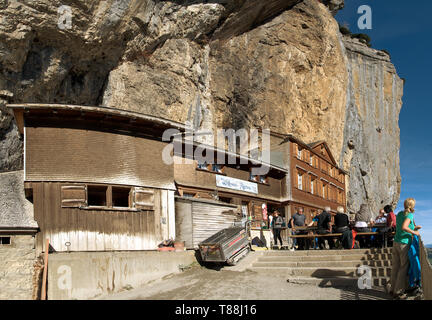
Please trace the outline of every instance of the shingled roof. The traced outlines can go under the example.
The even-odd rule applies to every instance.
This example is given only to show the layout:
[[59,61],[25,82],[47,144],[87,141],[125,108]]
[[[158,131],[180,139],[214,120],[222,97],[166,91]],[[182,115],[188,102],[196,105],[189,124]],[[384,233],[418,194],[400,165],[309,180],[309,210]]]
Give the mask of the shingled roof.
[[23,171],[13,171],[15,172],[0,173],[0,230],[27,229],[35,229],[38,227],[37,222],[33,218],[33,204],[25,198],[24,191],[24,175]]

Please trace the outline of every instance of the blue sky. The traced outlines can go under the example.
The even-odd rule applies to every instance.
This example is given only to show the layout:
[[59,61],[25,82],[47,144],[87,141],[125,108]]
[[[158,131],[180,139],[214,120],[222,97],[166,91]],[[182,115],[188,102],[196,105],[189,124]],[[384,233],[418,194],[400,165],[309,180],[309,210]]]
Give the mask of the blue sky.
[[[345,8],[337,14],[336,19],[342,24],[348,24],[352,33],[367,33],[371,38],[372,47],[378,49],[386,49],[389,53],[400,77],[406,79],[404,90],[403,105],[399,122],[401,133],[401,148],[400,153],[402,182],[401,199],[397,209],[401,210],[403,206],[403,200],[409,197],[414,197],[417,201],[415,217],[416,224],[422,226],[421,234],[425,244],[432,244],[432,122],[432,112],[430,94],[432,90],[431,84],[432,70],[432,1],[426,0],[418,0],[414,2],[403,0],[374,0],[370,1],[362,0],[345,0]],[[361,15],[356,12],[361,5],[369,5],[372,10],[372,30],[358,30],[357,22]]]

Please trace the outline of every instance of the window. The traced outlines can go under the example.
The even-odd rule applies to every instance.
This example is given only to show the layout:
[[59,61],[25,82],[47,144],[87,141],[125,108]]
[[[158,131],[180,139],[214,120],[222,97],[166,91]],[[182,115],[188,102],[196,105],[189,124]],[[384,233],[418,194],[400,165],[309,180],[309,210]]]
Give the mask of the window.
[[212,167],[212,171],[218,173],[223,173],[222,165],[217,164],[213,164]]
[[195,193],[188,193],[184,192],[183,195],[183,197],[190,198],[194,198],[195,197]]
[[0,245],[10,245],[11,243],[11,237],[2,237],[4,236],[0,237]]
[[302,174],[298,173],[298,189],[303,190],[303,178]]
[[208,169],[208,165],[205,161],[204,163],[199,163],[197,164],[197,168],[201,170],[210,170]]
[[341,204],[343,204],[343,190],[338,190],[338,202]]
[[314,158],[312,154],[311,153],[310,158],[309,164],[312,166],[314,166]]
[[117,187],[112,187],[112,206],[115,207],[123,207],[127,208],[131,207],[130,204],[130,194],[131,188]]
[[322,196],[323,198],[327,198],[327,185],[324,183],[323,182],[322,189]]
[[241,205],[242,213],[242,217],[248,217],[248,213],[249,211],[248,206],[249,208],[249,203],[244,201],[242,201],[242,207]]
[[258,175],[252,175],[252,172],[250,175],[250,180],[256,182],[258,182],[264,184],[268,184],[268,180],[266,176],[260,175],[262,176]]
[[197,164],[197,168],[198,170],[202,170],[209,171],[209,172],[223,174],[223,165],[217,164],[207,164],[207,162],[203,162],[205,163],[199,163]]
[[315,180],[313,179],[311,179],[310,190],[310,191],[313,195],[315,190],[314,189]]
[[108,187],[106,186],[93,186],[89,185],[87,188],[88,192],[88,206],[107,206],[107,191]]
[[297,157],[298,159],[302,159],[302,150],[299,146],[297,152]]
[[154,190],[146,188],[125,186],[95,185],[61,185],[61,208],[68,208],[94,209],[101,210],[123,210],[127,211],[146,210],[153,210],[154,200]]
[[219,201],[226,203],[230,203],[232,202],[232,198],[223,197],[219,197]]

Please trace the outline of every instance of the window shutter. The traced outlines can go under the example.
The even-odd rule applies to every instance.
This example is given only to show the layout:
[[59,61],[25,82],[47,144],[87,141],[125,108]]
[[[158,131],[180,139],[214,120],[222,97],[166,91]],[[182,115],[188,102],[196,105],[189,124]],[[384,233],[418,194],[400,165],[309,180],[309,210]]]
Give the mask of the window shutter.
[[258,205],[254,205],[254,220],[261,220],[263,219],[262,212],[262,207]]
[[154,208],[154,190],[137,187],[135,187],[133,191],[133,207],[137,209],[149,210],[153,210]]
[[61,206],[64,207],[76,208],[80,207],[87,206],[86,191],[86,186],[84,185],[65,185],[61,186]]

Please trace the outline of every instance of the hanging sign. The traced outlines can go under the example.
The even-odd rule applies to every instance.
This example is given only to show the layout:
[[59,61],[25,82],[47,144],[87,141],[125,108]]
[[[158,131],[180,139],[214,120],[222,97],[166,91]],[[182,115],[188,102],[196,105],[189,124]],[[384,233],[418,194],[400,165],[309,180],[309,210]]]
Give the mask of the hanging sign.
[[246,192],[257,194],[258,194],[258,185],[255,183],[238,179],[224,176],[222,175],[216,175],[216,183],[217,187],[219,187],[231,189]]

